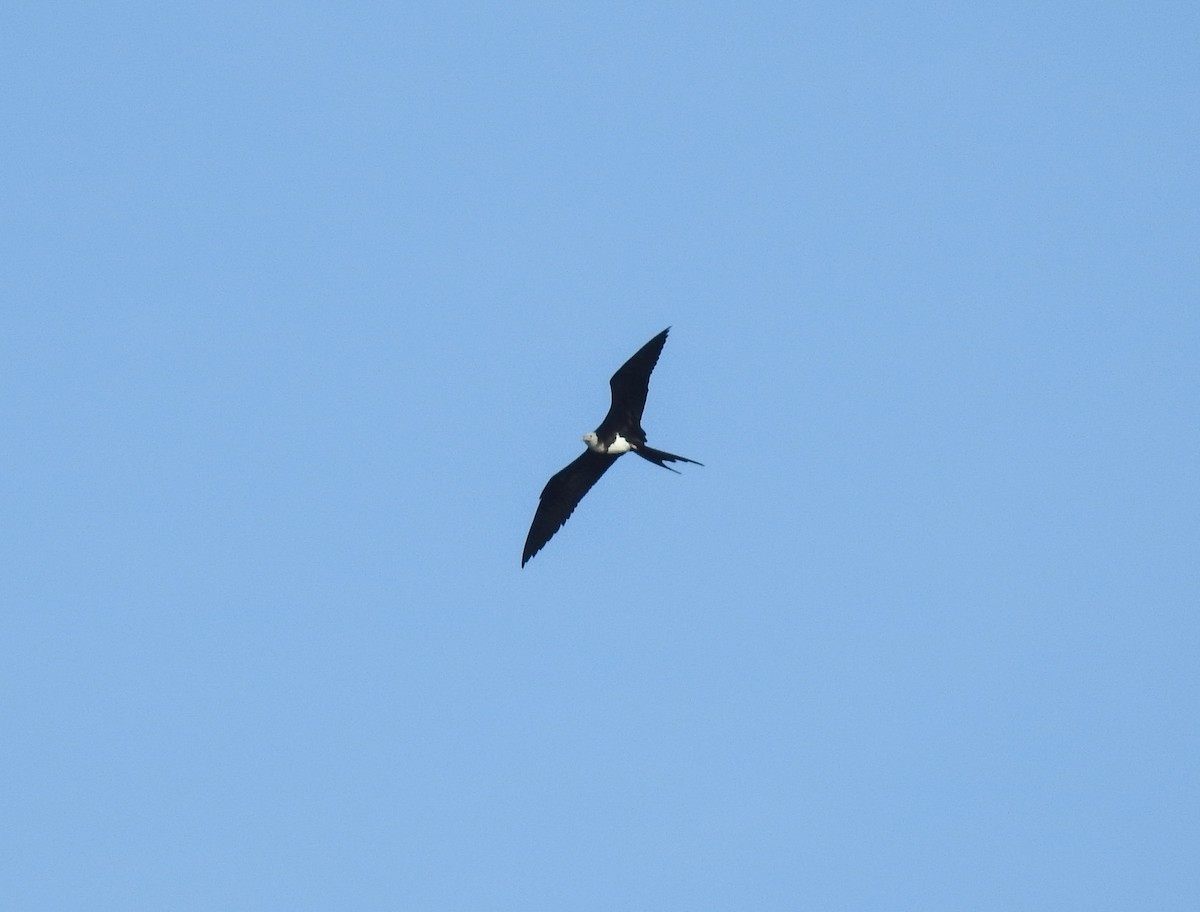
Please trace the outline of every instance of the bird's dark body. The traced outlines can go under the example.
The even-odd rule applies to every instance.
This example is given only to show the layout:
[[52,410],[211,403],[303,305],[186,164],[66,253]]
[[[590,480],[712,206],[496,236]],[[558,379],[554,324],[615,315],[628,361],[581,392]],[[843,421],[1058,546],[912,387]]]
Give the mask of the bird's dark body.
[[667,338],[669,327],[653,338],[628,360],[610,379],[612,402],[609,411],[594,433],[596,440],[576,459],[550,479],[543,490],[523,551],[522,566],[541,549],[566,521],[585,494],[626,450],[608,452],[620,436],[630,451],[672,472],[666,462],[683,462],[702,465],[694,460],[648,447],[641,421],[648,392],[649,379]]

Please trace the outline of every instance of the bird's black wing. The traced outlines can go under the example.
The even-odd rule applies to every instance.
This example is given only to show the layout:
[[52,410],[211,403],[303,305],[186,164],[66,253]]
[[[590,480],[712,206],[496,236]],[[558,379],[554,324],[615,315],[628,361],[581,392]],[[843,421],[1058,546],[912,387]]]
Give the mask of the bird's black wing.
[[640,424],[647,397],[649,379],[663,348],[669,331],[669,327],[648,342],[623,365],[610,379],[612,402],[610,409],[598,431],[602,437],[614,430],[624,433],[640,429]]
[[566,521],[584,496],[619,456],[597,453],[588,448],[576,459],[550,479],[541,493],[539,503],[525,543],[522,560],[522,566],[542,548]]

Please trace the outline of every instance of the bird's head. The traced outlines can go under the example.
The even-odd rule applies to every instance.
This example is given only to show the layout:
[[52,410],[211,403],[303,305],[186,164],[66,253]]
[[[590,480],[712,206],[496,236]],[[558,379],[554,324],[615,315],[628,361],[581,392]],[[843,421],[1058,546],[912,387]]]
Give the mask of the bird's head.
[[587,444],[590,449],[597,452],[601,452],[598,435],[594,432],[585,433],[580,439]]

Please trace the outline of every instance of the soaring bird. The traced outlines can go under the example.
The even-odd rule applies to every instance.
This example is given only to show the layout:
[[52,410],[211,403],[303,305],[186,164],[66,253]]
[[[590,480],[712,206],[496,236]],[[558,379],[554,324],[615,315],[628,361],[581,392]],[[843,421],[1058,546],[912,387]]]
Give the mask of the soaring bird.
[[669,326],[648,342],[614,373],[610,380],[611,408],[596,430],[581,436],[587,447],[581,455],[550,479],[543,490],[525,544],[521,563],[522,567],[537,553],[564,524],[584,496],[621,454],[632,452],[657,465],[674,472],[666,462],[680,462],[703,465],[697,461],[648,447],[641,420],[647,397],[649,379],[667,339]]

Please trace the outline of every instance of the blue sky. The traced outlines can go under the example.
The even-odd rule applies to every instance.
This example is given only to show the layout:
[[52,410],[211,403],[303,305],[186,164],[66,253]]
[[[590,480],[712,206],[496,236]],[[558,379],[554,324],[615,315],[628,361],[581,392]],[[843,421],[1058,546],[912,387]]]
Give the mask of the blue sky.
[[[1200,903],[1200,167],[1200,15],[1194,3],[882,4],[16,4],[0,13],[3,86],[0,549],[0,891],[15,910],[441,909],[1195,910]],[[705,462],[678,475],[622,459],[524,571],[519,556],[538,493],[605,413],[611,371],[669,324],[644,420],[653,444]]]

